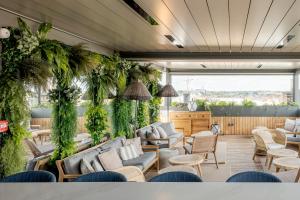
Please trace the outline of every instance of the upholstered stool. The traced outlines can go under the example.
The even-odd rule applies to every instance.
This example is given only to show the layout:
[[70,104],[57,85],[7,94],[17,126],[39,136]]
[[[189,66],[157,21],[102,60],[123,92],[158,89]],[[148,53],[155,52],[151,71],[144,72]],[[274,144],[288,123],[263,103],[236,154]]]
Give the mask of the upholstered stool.
[[159,150],[159,157],[160,169],[166,168],[166,167],[170,166],[169,161],[168,161],[171,157],[179,155],[179,150],[175,148],[164,148]]

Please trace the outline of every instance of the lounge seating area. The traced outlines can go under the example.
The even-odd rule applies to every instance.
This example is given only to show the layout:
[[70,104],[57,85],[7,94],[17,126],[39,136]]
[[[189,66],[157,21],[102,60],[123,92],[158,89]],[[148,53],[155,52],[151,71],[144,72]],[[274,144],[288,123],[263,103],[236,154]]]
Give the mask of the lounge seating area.
[[273,200],[296,199],[300,196],[300,75],[300,0],[81,0],[77,1],[67,0],[60,1],[40,0],[0,0],[0,200],[42,199],[89,200],[136,200],[178,200],[186,199],[233,200],[237,199],[250,200]]

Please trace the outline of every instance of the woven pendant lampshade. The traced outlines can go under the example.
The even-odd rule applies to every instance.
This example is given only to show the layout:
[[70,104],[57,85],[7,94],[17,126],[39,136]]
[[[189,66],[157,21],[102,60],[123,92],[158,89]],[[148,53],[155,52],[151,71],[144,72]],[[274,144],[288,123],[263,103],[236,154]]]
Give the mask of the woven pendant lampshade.
[[174,89],[172,85],[168,84],[166,85],[159,91],[158,96],[161,97],[177,97],[178,95],[178,94],[175,89]]
[[137,81],[134,81],[127,87],[123,95],[124,98],[130,100],[150,100],[152,97],[145,85],[141,82]]

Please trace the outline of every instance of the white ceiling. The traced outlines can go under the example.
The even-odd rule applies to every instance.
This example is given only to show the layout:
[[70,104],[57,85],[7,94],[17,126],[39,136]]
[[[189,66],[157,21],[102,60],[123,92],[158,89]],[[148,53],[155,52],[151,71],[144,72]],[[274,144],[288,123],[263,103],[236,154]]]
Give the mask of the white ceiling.
[[[121,0],[0,0],[0,26],[15,25],[16,14],[23,15],[35,20],[51,22],[61,32],[67,35],[71,35],[80,42],[84,42],[97,46],[100,52],[108,52],[112,50],[131,52],[268,52],[300,52],[300,28],[299,24],[300,16],[300,0],[135,0],[143,9],[160,24],[153,27]],[[259,62],[255,63],[241,62],[212,62],[204,64],[211,68],[255,68]],[[268,63],[262,65],[266,68],[298,68],[298,63],[287,61],[280,64]],[[200,63],[194,62],[183,63],[175,62],[171,67],[197,68]],[[172,35],[178,43],[185,47],[181,50],[164,37],[164,35]],[[294,39],[286,44],[287,35],[295,35]],[[281,49],[275,49],[281,43],[286,45]]]
[[[282,69],[286,70],[295,69],[299,69],[300,67],[300,62],[290,61],[265,61],[261,62],[256,60],[257,61],[170,61],[166,62],[162,61],[157,61],[151,62],[155,65],[162,67],[166,67],[172,69],[201,69],[205,70],[206,69],[227,69],[225,70],[238,69],[265,70]],[[261,65],[259,68],[257,67]]]
[[[299,28],[300,11],[300,0],[294,0],[134,0],[160,24],[156,26],[152,26],[148,23],[121,0],[15,0],[0,0],[0,6],[23,15],[42,21],[50,21],[57,27],[97,42],[108,48],[121,51],[192,51],[200,52],[204,51],[217,52],[239,52],[264,51],[268,52],[277,51],[300,52],[300,38]],[[296,34],[296,38],[291,41],[288,47],[278,50],[274,48],[289,34]],[[183,45],[185,49],[179,49],[172,44],[163,36],[167,34],[172,35],[179,43]],[[1,18],[1,24],[5,22]]]

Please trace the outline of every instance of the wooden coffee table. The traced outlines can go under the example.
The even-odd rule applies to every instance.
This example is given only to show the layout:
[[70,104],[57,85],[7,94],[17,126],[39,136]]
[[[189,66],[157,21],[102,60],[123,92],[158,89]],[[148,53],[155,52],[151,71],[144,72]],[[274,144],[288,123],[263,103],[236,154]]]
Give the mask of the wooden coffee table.
[[273,162],[276,168],[276,172],[278,172],[281,170],[279,169],[289,170],[294,169],[298,169],[298,173],[295,179],[295,182],[298,182],[300,177],[300,158],[282,157],[284,158],[275,158]]
[[197,169],[199,175],[202,176],[202,172],[200,164],[204,161],[204,157],[202,155],[192,154],[190,155],[180,155],[172,157],[169,159],[169,163],[172,165],[184,165],[191,166]]
[[288,157],[297,158],[298,156],[298,152],[297,152],[293,150],[287,149],[275,149],[271,150],[268,150],[267,153],[267,160],[269,160],[268,170],[269,169],[270,171],[271,165],[272,163],[274,158]]

